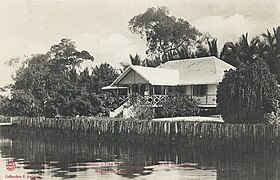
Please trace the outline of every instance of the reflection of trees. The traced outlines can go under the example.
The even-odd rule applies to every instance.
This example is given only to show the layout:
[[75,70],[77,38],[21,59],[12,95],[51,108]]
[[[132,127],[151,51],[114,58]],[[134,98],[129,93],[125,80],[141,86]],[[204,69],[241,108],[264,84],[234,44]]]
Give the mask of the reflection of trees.
[[265,151],[256,153],[252,152],[246,152],[242,153],[230,151],[229,152],[221,154],[219,161],[217,164],[217,175],[218,179],[224,179],[222,180],[233,179],[252,179],[256,180],[271,179],[278,179],[279,167],[279,156],[276,152],[275,154],[271,151]]
[[[215,150],[205,147],[198,148],[175,145],[164,145],[144,144],[134,143],[136,144],[107,142],[96,142],[83,139],[56,139],[40,138],[34,139],[23,137],[16,137],[8,136],[12,141],[0,139],[0,149],[2,157],[14,157],[15,160],[22,159],[30,163],[28,168],[44,172],[44,168],[52,168],[59,169],[51,171],[57,177],[68,177],[67,172],[74,172],[87,171],[91,168],[103,170],[116,170],[108,172],[114,172],[126,177],[133,177],[138,174],[139,176],[146,175],[145,166],[157,165],[159,161],[170,161],[175,164],[188,163],[198,163],[197,169],[217,169],[218,179],[276,179],[279,171],[279,157],[277,153],[273,154],[274,150],[264,151],[259,151],[254,153],[236,152],[227,147],[223,151]],[[95,163],[93,162],[111,162],[118,163],[122,162],[122,165],[117,166],[116,164],[108,167],[78,166],[77,164]],[[43,163],[45,166],[38,166]]]

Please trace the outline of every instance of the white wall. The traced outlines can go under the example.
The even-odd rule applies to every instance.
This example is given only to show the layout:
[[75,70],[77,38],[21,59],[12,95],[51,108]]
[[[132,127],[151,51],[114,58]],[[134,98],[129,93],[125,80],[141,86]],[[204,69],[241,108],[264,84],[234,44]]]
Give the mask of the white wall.
[[213,95],[211,94],[217,94],[217,84],[209,84],[207,88],[207,94]]
[[190,85],[186,86],[185,87],[185,94],[188,95],[192,95],[192,86]]
[[143,84],[147,83],[147,81],[140,76],[140,75],[135,72],[135,71],[132,70],[124,77],[123,78],[118,84]]

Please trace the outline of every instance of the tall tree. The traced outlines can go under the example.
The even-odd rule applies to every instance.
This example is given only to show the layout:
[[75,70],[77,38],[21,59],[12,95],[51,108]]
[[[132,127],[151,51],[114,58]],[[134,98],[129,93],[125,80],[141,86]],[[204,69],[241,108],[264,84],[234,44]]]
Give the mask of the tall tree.
[[217,101],[218,105],[217,107],[221,114],[225,122],[232,123],[268,123],[264,121],[264,114],[274,112],[277,110],[276,101],[279,100],[279,90],[277,84],[275,76],[270,72],[268,67],[265,61],[261,59],[257,59],[253,62],[245,66],[239,67],[236,71],[232,70],[226,73],[224,78],[218,87]]
[[96,66],[93,68],[92,69],[92,75],[94,79],[96,82],[96,92],[101,92],[101,88],[109,85],[117,78],[119,74],[118,73],[110,64],[106,63],[103,63],[99,65],[101,66]]
[[82,50],[84,51],[79,51],[77,50],[74,42],[69,39],[63,38],[60,43],[51,46],[50,50],[48,53],[51,57],[50,61],[51,63],[57,70],[70,72],[76,69],[83,62],[87,60],[93,61],[94,57],[89,54],[89,52]]
[[[4,111],[10,113],[10,115],[24,115],[29,116],[38,115],[53,116],[57,114],[66,115],[71,115],[84,114],[84,112],[89,113],[88,111],[81,111],[81,99],[84,100],[85,105],[90,103],[88,100],[92,94],[88,94],[81,91],[84,89],[79,83],[79,75],[77,72],[79,64],[87,60],[93,61],[93,57],[86,51],[80,51],[76,50],[75,43],[69,39],[62,39],[61,42],[55,45],[51,46],[50,50],[45,54],[34,55],[23,63],[22,66],[18,69],[14,78],[15,82],[12,88],[12,99],[7,101],[5,104],[11,106],[10,111]],[[20,107],[24,112],[19,111],[16,107]],[[93,103],[91,103],[91,107],[95,107]],[[98,102],[94,104],[98,106]],[[4,112],[3,108],[1,111]]]
[[164,63],[170,59],[170,54],[177,53],[181,46],[185,45],[189,46],[193,42],[197,40],[201,34],[196,28],[191,26],[189,22],[184,20],[180,18],[178,20],[175,16],[170,16],[167,7],[160,7],[158,8],[149,8],[143,13],[133,17],[129,22],[129,27],[130,31],[136,34],[140,34],[143,39],[144,37],[147,41],[148,50],[145,52],[148,54],[161,54],[161,59]]
[[51,107],[56,107],[56,110],[52,110],[53,112],[58,111],[58,114],[72,116],[72,115],[83,114],[83,112],[78,112],[76,106],[75,102],[81,93],[81,88],[78,84],[78,76],[77,71],[81,63],[85,61],[92,61],[95,59],[86,51],[79,51],[77,50],[74,42],[69,39],[64,38],[57,44],[53,45],[47,53],[50,57],[49,61],[50,65],[49,65],[51,72],[50,74],[51,78],[51,82],[50,80],[47,88],[51,88],[48,92],[48,99],[45,100],[45,105],[49,105]]
[[262,34],[263,38],[264,36],[264,42],[263,40],[264,46],[264,51],[263,55],[265,59],[266,59],[272,73],[276,75],[279,84],[280,82],[280,27],[275,28],[277,29],[273,28],[273,32],[270,32],[268,29],[266,34]]

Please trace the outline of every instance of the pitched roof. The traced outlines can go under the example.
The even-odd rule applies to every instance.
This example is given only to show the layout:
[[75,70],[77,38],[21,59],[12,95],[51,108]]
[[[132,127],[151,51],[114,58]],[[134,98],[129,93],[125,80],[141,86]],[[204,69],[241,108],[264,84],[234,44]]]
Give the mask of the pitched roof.
[[235,69],[235,67],[213,56],[209,57],[190,59],[179,60],[173,61],[169,61],[163,64],[156,68],[157,69],[169,69],[178,70],[179,72],[179,85],[185,85],[206,84],[217,84],[222,81],[224,74],[225,71],[231,69]]
[[222,81],[225,71],[231,69],[235,69],[235,67],[213,56],[212,57],[208,57],[189,59],[169,61],[163,64],[156,68],[139,66],[130,66],[109,86],[111,87],[115,86],[122,80],[132,71],[136,73],[141,77],[148,83],[155,85],[164,85],[168,86],[183,85],[213,84],[217,84]]
[[110,85],[112,86],[116,85],[121,80],[131,71],[135,71],[138,74],[149,83],[153,85],[167,85],[173,86],[178,84],[179,82],[179,74],[178,70],[167,69],[161,68],[157,68],[138,66],[130,66]]
[[118,87],[109,85],[109,86],[102,87],[101,89],[103,90],[107,90],[120,89],[126,89],[129,87]]

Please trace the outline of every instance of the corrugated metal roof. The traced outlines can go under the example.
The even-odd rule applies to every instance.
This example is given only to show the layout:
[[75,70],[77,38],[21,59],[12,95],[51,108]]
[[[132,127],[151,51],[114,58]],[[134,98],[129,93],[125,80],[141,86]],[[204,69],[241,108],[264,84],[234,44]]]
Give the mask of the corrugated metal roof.
[[217,84],[222,81],[224,74],[225,71],[231,69],[235,69],[235,67],[213,56],[209,57],[190,59],[179,60],[173,61],[169,61],[165,63],[158,67],[156,68],[159,69],[169,69],[178,70],[179,72],[179,85],[185,85],[206,84]]

